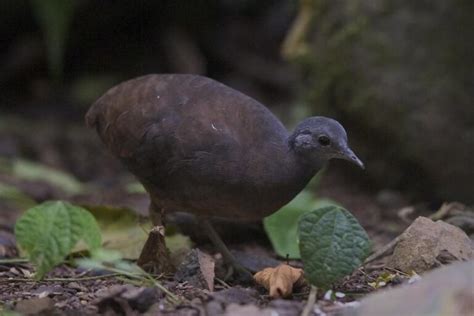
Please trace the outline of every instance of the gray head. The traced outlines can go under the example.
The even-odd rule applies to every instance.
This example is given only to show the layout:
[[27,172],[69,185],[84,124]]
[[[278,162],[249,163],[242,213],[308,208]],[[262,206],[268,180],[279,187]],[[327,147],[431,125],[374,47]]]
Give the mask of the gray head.
[[308,117],[297,125],[294,131],[289,138],[289,144],[291,149],[299,156],[311,164],[318,166],[329,160],[335,158],[349,160],[364,169],[364,165],[361,161],[348,146],[348,141],[346,132],[340,123],[333,119],[325,117]]

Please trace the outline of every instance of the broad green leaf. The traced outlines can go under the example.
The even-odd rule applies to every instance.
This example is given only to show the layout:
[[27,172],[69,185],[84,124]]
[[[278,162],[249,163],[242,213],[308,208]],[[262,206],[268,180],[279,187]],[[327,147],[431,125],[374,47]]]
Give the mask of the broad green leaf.
[[[129,208],[120,208],[108,206],[85,206],[95,217],[100,227],[102,233],[103,247],[106,250],[114,250],[119,252],[124,259],[137,260],[148,237],[148,233],[153,226],[149,220],[140,219],[138,215]],[[166,244],[171,253],[186,251],[191,248],[191,243],[188,237],[177,233],[165,237]],[[83,250],[83,247],[77,247],[73,250],[78,251]]]
[[297,241],[297,230],[299,217],[310,210],[330,205],[335,205],[336,203],[327,199],[316,199],[313,194],[306,191],[303,191],[298,195],[288,204],[273,214],[263,219],[264,228],[272,244],[274,249],[279,256],[284,257],[288,256],[289,258],[296,259],[301,258]]
[[59,170],[48,167],[42,164],[21,159],[13,162],[12,171],[13,175],[21,179],[37,181],[43,181],[61,189],[67,193],[72,194],[80,193],[83,189],[82,183],[81,183],[72,176]]
[[98,249],[101,244],[101,236],[99,227],[94,217],[86,210],[80,207],[61,201],[49,201],[36,206],[26,211],[23,215],[17,222],[15,228],[15,235],[19,245],[26,252],[30,259],[37,267],[36,279],[40,279],[51,269],[62,262],[80,240],[84,241],[89,247],[92,250]]
[[[142,221],[137,214],[128,208],[124,208],[103,205],[99,206],[85,206],[93,214],[97,221],[102,232],[103,248],[109,250],[114,250],[119,251],[124,258],[134,260],[138,258],[148,235],[148,231],[153,227],[149,221]],[[83,250],[81,248],[76,248],[75,251]]]
[[173,253],[177,251],[190,251],[192,247],[192,243],[191,239],[187,236],[183,235],[179,233],[173,233],[175,234],[165,236],[165,240],[167,248],[169,249],[171,253]]
[[306,277],[313,285],[326,289],[361,265],[370,252],[371,245],[367,234],[355,218],[346,210],[340,207],[334,206],[327,206],[307,213],[301,216],[298,226],[300,252],[304,267]]
[[86,269],[108,270],[109,268],[115,269],[119,269],[124,272],[133,273],[137,273],[142,274],[143,270],[134,263],[124,260],[120,252],[113,250],[108,250],[103,248],[99,248],[91,253],[91,256],[88,258],[79,258],[75,260],[76,264]]

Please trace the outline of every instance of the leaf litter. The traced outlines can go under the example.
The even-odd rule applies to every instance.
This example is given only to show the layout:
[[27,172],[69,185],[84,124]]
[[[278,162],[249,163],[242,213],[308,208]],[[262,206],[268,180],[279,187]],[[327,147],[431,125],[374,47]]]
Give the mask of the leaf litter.
[[[60,314],[66,311],[78,311],[82,314],[97,314],[99,307],[114,314],[141,313],[134,305],[133,301],[137,301],[143,294],[144,298],[149,297],[150,287],[152,292],[157,289],[113,273],[97,270],[89,271],[79,267],[61,264],[48,273],[42,281],[34,281],[31,277],[35,271],[29,263],[0,262],[0,314],[5,308],[14,309],[26,305],[44,306],[48,312],[52,302],[54,313]],[[148,308],[148,313],[167,313],[187,315],[195,315],[205,313],[209,315],[220,315],[225,312],[237,314],[243,311],[248,311],[247,316],[252,315],[251,310],[256,313],[277,311],[281,314],[292,315],[300,315],[309,292],[304,286],[299,292],[294,292],[291,300],[271,299],[263,289],[256,290],[256,286],[243,288],[230,282],[215,282],[214,293],[194,287],[185,282],[180,283],[172,278],[160,277],[160,282],[177,295],[193,299],[192,303],[179,306],[172,306],[163,298],[154,297],[154,303]],[[376,290],[368,284],[379,281],[386,282],[385,287],[390,287],[413,280],[419,279],[419,275],[407,275],[385,268],[383,260],[379,260],[357,270],[333,286],[333,290],[345,294],[345,297],[335,297],[328,301],[324,300],[323,293],[318,293],[317,304],[313,310],[331,314],[342,308],[340,304],[346,304]],[[357,217],[368,231],[372,238],[382,236],[385,241],[396,236],[401,231],[385,229],[384,220],[393,227],[394,218],[384,219],[382,210],[371,205],[371,214],[364,215],[369,203],[376,198],[360,192],[355,195],[351,192],[328,194],[343,205],[358,205],[354,199],[361,195],[362,207],[357,212]],[[21,189],[16,191],[5,209],[18,209],[17,214],[45,198],[64,198],[59,190],[43,190],[52,184],[41,185],[41,180],[21,179],[12,179],[10,175],[0,174],[0,182]],[[132,184],[129,195],[120,193],[113,196],[115,205],[131,205],[127,199],[133,194],[140,197],[141,201],[146,201],[146,196],[140,194],[141,190]],[[0,212],[0,233],[11,235],[13,228],[9,211]],[[91,162],[90,166],[103,164],[98,170],[111,170],[110,166],[119,165],[105,157],[96,155],[95,146],[91,156],[99,162]],[[11,238],[0,238],[0,249],[9,249],[0,254],[6,258],[18,255],[12,249]],[[73,187],[67,194],[73,194],[70,199],[76,201],[94,195],[93,191],[76,195],[70,192],[77,190]],[[472,211],[466,208],[462,212],[449,212],[452,218],[461,217],[470,218]],[[261,242],[259,247],[268,249],[268,244]],[[220,261],[216,260],[216,270],[220,268]],[[389,280],[385,281],[387,275],[396,275]],[[6,205],[5,200],[0,199],[0,205]],[[68,142],[73,146],[81,148],[72,142]],[[108,190],[100,188],[101,194]],[[88,171],[85,175],[95,174]]]

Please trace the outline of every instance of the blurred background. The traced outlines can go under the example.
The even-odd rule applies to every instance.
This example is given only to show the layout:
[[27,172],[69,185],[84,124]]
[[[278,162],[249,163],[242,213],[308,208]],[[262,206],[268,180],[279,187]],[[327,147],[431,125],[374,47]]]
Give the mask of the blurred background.
[[2,0],[0,9],[0,211],[48,199],[92,200],[97,203],[117,203],[145,211],[147,202],[132,176],[106,152],[93,131],[86,130],[82,118],[92,102],[114,84],[138,76],[151,73],[193,73],[209,76],[249,95],[266,105],[279,116],[289,129],[305,116],[324,115],[338,119],[346,128],[352,147],[366,164],[367,170],[361,171],[344,162],[331,162],[317,189],[319,195],[332,198],[348,207],[364,224],[377,226],[380,219],[398,218],[398,211],[409,204],[434,211],[444,201],[457,201],[467,204],[474,204],[474,111],[474,2],[470,0],[443,1],[371,0],[310,0],[294,1],[272,0],[127,1],[59,0]]

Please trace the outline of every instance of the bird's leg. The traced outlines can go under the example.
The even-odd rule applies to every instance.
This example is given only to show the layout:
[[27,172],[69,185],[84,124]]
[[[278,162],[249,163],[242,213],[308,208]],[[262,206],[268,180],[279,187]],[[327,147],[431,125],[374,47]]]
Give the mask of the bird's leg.
[[152,201],[149,208],[150,218],[154,227],[153,227],[148,236],[148,238],[142,250],[139,258],[137,264],[145,270],[154,273],[169,273],[174,271],[174,267],[171,262],[170,255],[165,243],[164,211],[165,210],[158,208]]
[[245,281],[249,281],[253,279],[252,274],[240,264],[237,261],[228,249],[209,221],[210,220],[201,218],[200,222],[203,228],[211,241],[217,249],[222,255],[225,263],[232,267],[239,277],[243,278]]

